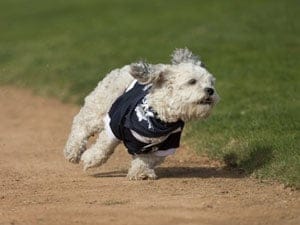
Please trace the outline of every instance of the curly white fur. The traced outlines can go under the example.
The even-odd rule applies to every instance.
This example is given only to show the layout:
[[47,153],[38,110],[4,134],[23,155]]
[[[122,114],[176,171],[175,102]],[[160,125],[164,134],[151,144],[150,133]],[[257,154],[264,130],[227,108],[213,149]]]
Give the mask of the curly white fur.
[[[215,104],[218,102],[219,98],[214,88],[215,78],[204,68],[202,63],[197,56],[193,54],[187,49],[176,49],[172,56],[172,64],[161,64],[153,65],[142,62],[136,63],[111,71],[85,99],[85,103],[78,114],[74,117],[71,133],[65,147],[64,152],[65,157],[69,162],[77,163],[81,160],[83,162],[85,170],[89,168],[99,166],[105,162],[113,152],[120,141],[112,136],[109,128],[105,127],[104,119],[112,104],[130,85],[135,79],[139,82],[144,84],[151,83],[152,86],[147,98],[148,103],[162,121],[167,122],[175,122],[179,120],[187,121],[193,119],[203,119],[209,116]],[[151,154],[134,155],[128,174],[128,179],[157,179],[154,169],[155,167],[164,161],[165,155]],[[86,144],[89,137],[98,132],[99,136],[95,144],[86,151]]]
[[171,59],[172,64],[177,65],[175,64],[186,63],[191,63],[195,65],[202,66],[203,68],[203,64],[200,60],[199,57],[195,55],[186,48],[182,49],[176,49],[171,56],[172,56],[172,61]]

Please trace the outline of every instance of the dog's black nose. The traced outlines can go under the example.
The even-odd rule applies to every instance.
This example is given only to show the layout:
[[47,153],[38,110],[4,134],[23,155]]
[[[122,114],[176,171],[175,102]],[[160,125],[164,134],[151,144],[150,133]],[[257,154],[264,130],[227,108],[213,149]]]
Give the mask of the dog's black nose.
[[210,96],[214,94],[214,89],[212,88],[205,88],[204,91]]

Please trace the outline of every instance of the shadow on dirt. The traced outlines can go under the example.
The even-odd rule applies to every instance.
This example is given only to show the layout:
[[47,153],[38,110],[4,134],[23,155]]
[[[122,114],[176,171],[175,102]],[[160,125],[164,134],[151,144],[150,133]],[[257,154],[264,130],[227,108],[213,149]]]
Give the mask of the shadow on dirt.
[[273,158],[274,157],[273,152],[273,147],[268,145],[253,145],[248,151],[250,150],[250,153],[245,157],[240,156],[234,152],[231,152],[225,155],[224,155],[223,159],[227,167],[231,169],[235,169],[239,168],[240,170],[244,170],[245,173],[250,174],[257,170],[258,169],[268,164]]
[[119,171],[103,172],[97,173],[90,175],[96,178],[114,177],[126,177],[127,173],[127,170],[119,170]]
[[[212,177],[219,178],[241,178],[245,176],[245,174],[238,170],[229,170],[225,168],[221,167],[162,167],[156,169],[156,174],[157,174],[159,178],[214,178]],[[126,177],[127,171],[125,170],[120,170],[118,171],[113,171],[109,172],[97,173],[90,175],[96,178],[113,177]]]
[[157,168],[157,175],[161,178],[215,178],[240,178],[244,177],[244,174],[239,172],[238,170],[231,171],[225,168],[221,167],[165,167],[161,168]]

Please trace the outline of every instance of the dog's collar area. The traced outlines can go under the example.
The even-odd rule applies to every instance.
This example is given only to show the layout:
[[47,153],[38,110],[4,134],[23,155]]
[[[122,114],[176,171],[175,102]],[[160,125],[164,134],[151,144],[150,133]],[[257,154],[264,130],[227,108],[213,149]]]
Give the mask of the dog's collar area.
[[141,100],[141,103],[137,105],[135,110],[136,114],[131,114],[131,122],[136,121],[135,125],[138,127],[141,125],[144,127],[143,131],[146,131],[150,133],[157,133],[152,135],[156,135],[160,133],[162,136],[166,135],[175,130],[179,127],[181,127],[182,122],[183,121],[179,120],[175,122],[166,122],[160,119],[158,114],[153,108],[148,105],[148,102],[146,96]]

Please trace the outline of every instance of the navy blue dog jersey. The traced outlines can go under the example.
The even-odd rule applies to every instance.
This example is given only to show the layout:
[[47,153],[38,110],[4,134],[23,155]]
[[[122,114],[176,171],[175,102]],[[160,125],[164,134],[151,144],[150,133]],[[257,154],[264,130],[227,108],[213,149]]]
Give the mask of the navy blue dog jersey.
[[110,118],[110,127],[114,135],[120,140],[122,140],[127,149],[130,154],[139,154],[172,149],[179,147],[180,143],[181,132],[184,126],[184,122],[180,120],[173,123],[166,123],[156,118],[156,114],[147,103],[146,95],[151,87],[148,85],[143,85],[135,82],[134,86],[118,98],[116,100],[113,104],[108,114]]

